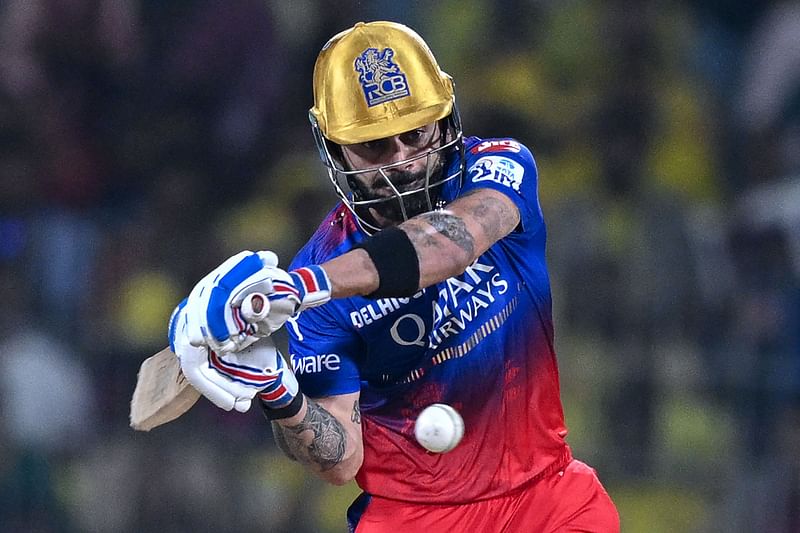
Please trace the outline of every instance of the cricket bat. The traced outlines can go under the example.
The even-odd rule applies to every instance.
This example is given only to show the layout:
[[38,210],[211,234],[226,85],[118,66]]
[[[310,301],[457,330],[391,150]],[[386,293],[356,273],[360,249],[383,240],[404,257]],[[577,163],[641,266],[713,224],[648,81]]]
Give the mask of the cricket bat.
[[200,397],[200,393],[190,385],[183,374],[177,357],[169,348],[165,348],[156,354],[146,359],[140,367],[130,409],[130,426],[134,429],[140,431],[147,431],[171,421],[179,417],[190,409]]
[[[147,431],[178,418],[186,412],[197,402],[200,394],[186,379],[181,370],[178,358],[168,347],[146,359],[140,367],[130,409],[130,425],[134,430]],[[267,317],[270,308],[268,299],[263,293],[253,293],[246,296],[241,305],[242,314],[249,322],[256,322]]]

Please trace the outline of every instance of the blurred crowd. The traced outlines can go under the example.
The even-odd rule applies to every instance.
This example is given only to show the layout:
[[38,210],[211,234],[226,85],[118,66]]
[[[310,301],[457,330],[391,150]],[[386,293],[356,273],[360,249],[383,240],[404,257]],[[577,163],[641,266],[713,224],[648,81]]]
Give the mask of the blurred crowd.
[[549,226],[549,262],[554,288],[556,332],[570,440],[577,456],[594,465],[620,508],[624,532],[800,532],[800,4],[795,2],[466,0],[345,2],[241,0],[4,0],[0,5],[0,477],[0,532],[207,531],[344,532],[344,511],[357,487],[330,488],[281,455],[259,413],[225,414],[203,400],[184,418],[146,434],[128,428],[128,409],[138,364],[165,346],[168,315],[192,284],[225,258],[243,249],[274,249],[285,265],[336,201],[315,151],[306,116],[312,100],[311,73],[316,55],[328,37],[360,20],[390,19],[406,23],[421,33],[455,81],[466,133],[483,137],[512,136],[530,146],[539,164],[541,201]]

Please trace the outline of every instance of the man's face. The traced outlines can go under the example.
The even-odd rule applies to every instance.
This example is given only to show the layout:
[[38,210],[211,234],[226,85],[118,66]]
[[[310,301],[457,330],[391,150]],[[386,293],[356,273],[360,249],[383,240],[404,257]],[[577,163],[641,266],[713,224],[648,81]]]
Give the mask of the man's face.
[[[443,166],[443,160],[440,154],[424,157],[430,150],[440,147],[442,141],[438,124],[434,123],[391,137],[355,144],[342,146],[343,158],[349,170],[373,169],[383,166],[381,170],[361,173],[354,177],[359,192],[364,199],[397,198],[395,193],[387,180],[401,193],[424,188],[429,164],[431,165],[431,181],[435,181]],[[369,213],[383,227],[404,221],[399,199],[369,207]],[[406,214],[409,218],[429,209],[426,192],[422,191],[404,197]]]

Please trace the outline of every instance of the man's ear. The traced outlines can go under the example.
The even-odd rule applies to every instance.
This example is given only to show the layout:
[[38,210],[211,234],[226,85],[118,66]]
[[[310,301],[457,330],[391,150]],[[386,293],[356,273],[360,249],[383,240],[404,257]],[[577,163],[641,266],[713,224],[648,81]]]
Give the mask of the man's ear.
[[326,140],[329,152],[333,160],[340,168],[340,170],[350,170],[345,159],[342,147],[341,145]]

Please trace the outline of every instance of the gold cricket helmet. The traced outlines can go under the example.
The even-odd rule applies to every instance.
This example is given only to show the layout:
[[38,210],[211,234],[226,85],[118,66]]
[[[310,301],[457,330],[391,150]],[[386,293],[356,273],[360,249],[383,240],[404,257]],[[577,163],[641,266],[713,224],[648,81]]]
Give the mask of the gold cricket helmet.
[[316,61],[313,77],[314,106],[309,112],[323,136],[334,143],[347,145],[384,138],[403,133],[447,117],[453,112],[454,92],[452,78],[441,70],[429,47],[417,33],[402,24],[384,21],[361,22],[333,37],[323,48]]

